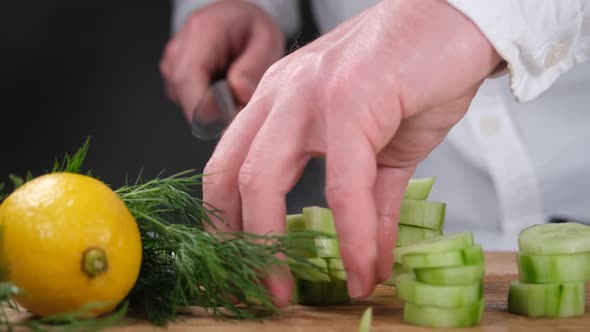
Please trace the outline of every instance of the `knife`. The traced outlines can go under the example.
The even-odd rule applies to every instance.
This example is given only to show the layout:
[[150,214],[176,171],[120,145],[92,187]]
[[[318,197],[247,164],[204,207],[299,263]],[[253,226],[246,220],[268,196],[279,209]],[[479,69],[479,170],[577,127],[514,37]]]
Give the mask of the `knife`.
[[234,97],[227,81],[226,77],[221,77],[213,80],[200,100],[193,112],[191,124],[192,135],[201,140],[212,140],[218,137],[223,131],[232,121],[237,114],[237,110]]

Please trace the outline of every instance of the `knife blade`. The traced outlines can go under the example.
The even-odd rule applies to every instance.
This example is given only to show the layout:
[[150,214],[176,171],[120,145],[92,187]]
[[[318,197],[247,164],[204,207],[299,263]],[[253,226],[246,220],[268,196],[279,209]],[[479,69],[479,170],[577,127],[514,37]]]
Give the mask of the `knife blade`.
[[191,128],[193,136],[202,140],[212,140],[218,137],[231,122],[237,114],[237,110],[233,94],[226,79],[222,77],[214,80],[207,89],[193,112],[191,124]]

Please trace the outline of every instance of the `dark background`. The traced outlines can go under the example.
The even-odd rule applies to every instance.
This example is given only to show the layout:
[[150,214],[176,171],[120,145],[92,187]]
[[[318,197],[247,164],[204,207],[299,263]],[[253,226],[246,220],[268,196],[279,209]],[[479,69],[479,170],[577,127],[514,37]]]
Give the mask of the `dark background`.
[[[171,5],[169,1],[121,0],[19,0],[0,3],[0,78],[1,115],[0,122],[0,182],[5,182],[8,173],[23,175],[30,169],[35,175],[51,168],[54,159],[66,152],[73,153],[89,135],[92,139],[86,165],[97,176],[114,187],[122,185],[127,175],[134,177],[142,170],[146,177],[154,176],[163,170],[168,174],[188,169],[202,170],[214,147],[213,143],[199,141],[191,136],[189,128],[177,107],[165,97],[159,70],[159,63],[163,48],[170,36]],[[307,5],[302,3],[302,11],[307,23],[297,41],[298,45],[304,44],[317,35]]]

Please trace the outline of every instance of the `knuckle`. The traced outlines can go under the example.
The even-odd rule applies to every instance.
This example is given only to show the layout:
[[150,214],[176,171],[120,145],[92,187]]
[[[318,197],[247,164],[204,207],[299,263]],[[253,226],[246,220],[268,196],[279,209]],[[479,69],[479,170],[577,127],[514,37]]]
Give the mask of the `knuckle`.
[[240,192],[252,194],[257,192],[261,190],[263,184],[263,180],[259,172],[256,172],[256,167],[251,160],[247,159],[241,167],[239,171],[238,180],[238,185]]

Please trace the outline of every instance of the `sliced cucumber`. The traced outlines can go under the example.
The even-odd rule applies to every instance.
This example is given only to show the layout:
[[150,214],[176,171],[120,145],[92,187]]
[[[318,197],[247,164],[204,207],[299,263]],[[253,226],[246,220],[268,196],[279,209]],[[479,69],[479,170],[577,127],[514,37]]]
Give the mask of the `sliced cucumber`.
[[554,283],[584,281],[590,281],[590,252],[582,252],[584,253],[570,254],[544,255],[531,255],[519,253],[517,257],[517,264],[519,275],[519,281],[525,283]]
[[368,307],[363,313],[359,324],[359,332],[369,332],[371,331],[372,313],[372,307]]
[[286,229],[288,233],[297,232],[301,232],[306,231],[307,225],[304,217],[303,214],[290,214],[292,215],[287,215],[286,220]]
[[306,230],[309,231],[323,232],[329,235],[336,235],[336,232],[334,224],[333,217],[332,213],[330,209],[317,206],[313,206],[309,207],[303,207],[303,214],[306,224]]
[[440,267],[451,267],[467,265],[484,264],[484,255],[481,245],[474,245],[462,249],[431,253],[415,253],[407,254],[402,257],[402,264],[405,269],[433,268]]
[[468,285],[482,280],[484,273],[484,264],[474,264],[476,265],[471,265],[451,267],[425,268],[421,268],[413,270],[416,277],[416,280],[428,284],[444,286],[457,285]]
[[328,258],[339,258],[340,256],[338,242],[335,238],[330,238],[318,237],[314,239],[315,251],[315,257]]
[[331,259],[327,259],[329,272],[330,276],[333,280],[347,280],[347,278],[345,268],[343,263],[340,259],[334,258],[329,258]]
[[406,246],[419,241],[431,238],[442,235],[442,230],[437,230],[424,228],[405,225],[398,225],[398,235],[397,246]]
[[399,220],[399,225],[406,225],[420,227],[442,231],[444,226],[446,207],[446,203],[431,201],[407,199],[403,199],[400,211]]
[[528,284],[517,282],[512,282],[509,289],[508,300],[508,311],[515,314],[533,317],[570,317],[583,315],[585,311],[585,299],[586,291],[584,282],[561,283],[551,284]]
[[483,297],[483,288],[481,280],[471,284],[455,286],[441,286],[428,284],[417,281],[412,274],[407,273],[399,275],[396,279],[396,289],[395,287],[396,296],[404,301],[418,305],[442,307],[449,308],[459,307],[479,302]]
[[295,289],[291,301],[303,305],[327,305],[348,303],[350,299],[347,288],[346,276],[342,262],[338,259],[313,258],[308,260],[321,269],[316,269],[311,267],[302,271],[292,271],[295,278]]
[[585,225],[573,222],[566,222],[568,223],[544,224],[534,225],[526,228],[521,231],[518,238],[519,250],[524,253],[535,255],[568,254],[583,252],[590,252],[590,226]]
[[433,185],[435,181],[435,177],[430,177],[426,178],[416,178],[410,179],[404,194],[404,198],[410,199],[421,200],[426,200],[430,193]]
[[455,308],[444,308],[432,306],[422,306],[408,302],[404,304],[404,321],[410,324],[426,327],[435,328],[450,328],[471,327],[477,325],[481,320],[485,306],[485,302],[482,298],[479,302]]
[[317,269],[313,267],[301,267],[297,269],[292,270],[294,277],[298,279],[312,281],[324,281],[329,282],[331,279],[329,273],[328,264],[326,260],[322,258],[308,258],[307,261],[318,267]]
[[402,262],[402,257],[407,254],[414,253],[435,253],[444,251],[455,250],[471,246],[474,244],[474,237],[472,232],[462,232],[458,233],[452,233],[439,236],[424,240],[418,241],[410,245],[402,247],[396,247],[394,250],[394,262]]
[[384,285],[394,286],[395,282],[396,276],[411,271],[404,269],[401,263],[394,263],[392,268],[392,272],[386,281],[383,282]]

